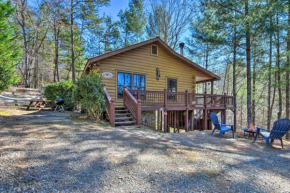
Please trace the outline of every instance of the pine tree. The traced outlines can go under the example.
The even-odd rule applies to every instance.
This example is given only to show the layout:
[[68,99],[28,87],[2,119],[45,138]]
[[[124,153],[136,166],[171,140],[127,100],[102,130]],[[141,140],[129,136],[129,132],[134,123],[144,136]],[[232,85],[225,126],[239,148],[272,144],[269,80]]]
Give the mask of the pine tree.
[[114,45],[116,45],[120,37],[120,34],[118,28],[118,23],[116,22],[112,22],[112,18],[110,16],[106,16],[104,21],[105,23],[104,33],[102,37],[104,45],[104,50],[105,52],[112,51],[114,49]]
[[141,40],[142,38],[143,32],[144,34],[143,30],[145,27],[145,23],[146,21],[143,8],[143,1],[141,0],[131,0],[129,3],[129,9],[121,10],[120,11],[118,15],[120,19],[119,25],[121,28],[122,32],[124,35],[124,45],[126,46],[132,44]]
[[76,60],[76,57],[79,57],[76,52],[75,49],[75,30],[78,25],[76,22],[80,20],[81,24],[79,28],[79,34],[81,34],[80,39],[82,39],[82,37],[84,30],[88,27],[91,22],[89,21],[95,21],[100,19],[96,17],[99,7],[103,5],[107,5],[109,1],[110,0],[100,0],[96,1],[92,0],[85,1],[77,0],[71,0],[70,3],[69,7],[70,13],[70,37],[71,49],[70,47],[71,55],[71,67],[72,79],[75,84],[76,80],[76,68],[75,64]]
[[14,26],[9,23],[8,25],[8,21],[14,13],[14,10],[10,1],[6,1],[8,2],[0,2],[0,91],[7,89],[10,85],[15,83],[19,80],[18,75],[16,69],[17,64],[18,64],[21,51],[19,45],[14,42],[17,38],[15,35],[15,30]]

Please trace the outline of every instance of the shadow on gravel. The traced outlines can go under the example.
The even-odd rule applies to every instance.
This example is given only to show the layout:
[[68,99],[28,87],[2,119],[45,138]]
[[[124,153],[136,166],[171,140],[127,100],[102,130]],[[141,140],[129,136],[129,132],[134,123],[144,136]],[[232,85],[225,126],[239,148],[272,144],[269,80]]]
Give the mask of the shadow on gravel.
[[[253,143],[249,140],[239,139],[233,139],[227,136],[218,139],[215,135],[211,136],[208,132],[192,132],[180,134],[170,134],[155,132],[145,128],[135,129],[104,127],[93,124],[84,124],[71,122],[66,113],[58,113],[43,111],[38,111],[16,117],[18,121],[12,122],[7,122],[0,131],[0,191],[7,192],[32,192],[36,191],[51,192],[63,191],[68,192],[87,192],[110,191],[108,187],[120,184],[129,176],[134,177],[130,172],[141,163],[142,157],[152,155],[159,156],[161,160],[152,160],[153,165],[155,161],[168,166],[168,171],[157,171],[147,167],[148,174],[142,173],[136,178],[142,178],[147,184],[147,192],[161,191],[170,192],[213,191],[240,192],[250,192],[254,190],[261,192],[266,192],[270,189],[265,189],[257,179],[247,179],[226,177],[234,171],[245,176],[252,173],[265,172],[278,176],[285,179],[290,179],[290,172],[284,168],[289,168],[289,143],[284,150],[272,148],[266,148],[263,142]],[[196,167],[196,171],[183,170],[178,162]],[[221,165],[221,169],[211,168],[213,164]],[[205,160],[198,155],[207,156],[206,152],[211,155]],[[222,157],[230,159],[226,162]],[[169,159],[164,162],[163,158]]]

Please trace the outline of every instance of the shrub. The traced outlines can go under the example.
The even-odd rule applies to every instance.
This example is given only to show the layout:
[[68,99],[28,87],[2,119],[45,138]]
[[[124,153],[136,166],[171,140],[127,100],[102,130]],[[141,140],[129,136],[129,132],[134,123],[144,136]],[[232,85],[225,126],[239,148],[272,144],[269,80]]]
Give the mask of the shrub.
[[65,100],[64,107],[67,110],[72,110],[74,106],[74,104],[72,98],[72,93],[74,85],[72,81],[62,81],[60,82],[52,83],[45,86],[44,92],[44,96],[49,100],[55,100],[59,97]]
[[104,89],[104,85],[102,82],[100,75],[94,72],[92,72],[88,75],[83,75],[83,77],[77,81],[76,85],[73,92],[73,97],[74,101],[78,104],[84,109],[86,110],[87,114],[88,117],[94,119],[100,119],[100,118],[102,114],[105,109]]

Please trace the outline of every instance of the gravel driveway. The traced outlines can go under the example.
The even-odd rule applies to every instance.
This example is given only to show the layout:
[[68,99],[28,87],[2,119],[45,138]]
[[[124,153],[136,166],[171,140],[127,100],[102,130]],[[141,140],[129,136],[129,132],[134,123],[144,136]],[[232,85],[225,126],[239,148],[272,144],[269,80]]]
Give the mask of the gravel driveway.
[[283,150],[278,141],[272,148],[266,148],[265,141],[260,139],[257,143],[252,143],[252,140],[240,138],[232,139],[228,133],[221,138],[217,138],[217,134],[211,137],[210,132],[201,132],[197,131],[179,134],[167,134],[158,132],[142,127],[123,127],[115,128],[107,126],[103,126],[90,122],[70,119],[68,114],[64,113],[12,110],[6,109],[12,115],[0,116],[0,192],[148,192],[266,192],[290,192],[290,143],[286,142]]

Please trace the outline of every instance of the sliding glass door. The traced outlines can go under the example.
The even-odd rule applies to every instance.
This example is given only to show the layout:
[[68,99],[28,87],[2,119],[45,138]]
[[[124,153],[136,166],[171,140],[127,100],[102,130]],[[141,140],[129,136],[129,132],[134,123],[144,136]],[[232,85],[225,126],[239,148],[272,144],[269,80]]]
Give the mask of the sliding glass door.
[[177,92],[177,79],[168,78],[167,81],[167,90],[170,92]]

